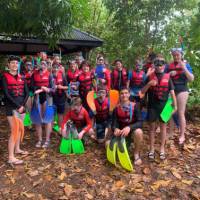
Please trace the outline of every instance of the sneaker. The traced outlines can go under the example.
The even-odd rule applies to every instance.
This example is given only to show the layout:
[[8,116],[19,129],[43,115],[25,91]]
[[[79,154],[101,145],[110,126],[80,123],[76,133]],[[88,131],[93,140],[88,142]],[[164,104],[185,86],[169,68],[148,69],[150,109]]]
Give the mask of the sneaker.
[[48,148],[50,145],[50,141],[45,141],[45,142],[42,146],[42,148]]
[[40,140],[36,143],[35,147],[38,148],[40,148],[42,145],[42,141]]

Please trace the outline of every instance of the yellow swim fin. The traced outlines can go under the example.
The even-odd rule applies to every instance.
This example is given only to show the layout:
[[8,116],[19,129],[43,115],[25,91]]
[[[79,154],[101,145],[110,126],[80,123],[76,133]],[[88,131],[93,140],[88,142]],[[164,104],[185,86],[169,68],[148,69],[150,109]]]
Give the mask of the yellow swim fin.
[[128,171],[133,171],[133,167],[129,156],[126,144],[126,141],[124,137],[118,137],[117,146],[117,152],[119,160],[120,163],[122,167]]
[[113,137],[108,145],[107,144],[106,150],[107,160],[114,165],[116,165],[116,152],[117,142],[117,138],[115,137]]

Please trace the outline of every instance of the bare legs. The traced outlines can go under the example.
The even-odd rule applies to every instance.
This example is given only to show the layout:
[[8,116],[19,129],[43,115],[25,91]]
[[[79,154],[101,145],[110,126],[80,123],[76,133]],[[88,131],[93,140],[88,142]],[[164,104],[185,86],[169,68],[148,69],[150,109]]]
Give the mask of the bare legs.
[[135,130],[134,133],[134,143],[135,147],[134,152],[135,165],[139,165],[142,164],[142,160],[140,158],[141,145],[143,141],[143,133],[142,129],[139,129],[139,128]]
[[186,122],[185,115],[186,104],[188,99],[188,92],[186,91],[187,92],[182,92],[178,93],[176,97],[177,97],[177,109],[179,121],[180,128],[180,132],[179,143],[182,144],[184,143],[185,139]]
[[[161,144],[160,149],[160,158],[163,159],[165,158],[165,151],[166,135],[166,127],[167,127],[165,123],[160,122],[160,140]],[[154,148],[155,142],[156,126],[156,122],[151,122],[150,125],[150,149],[149,158],[154,158],[155,146]]]
[[[8,159],[10,163],[17,164],[21,164],[24,162],[21,160],[19,160],[15,158],[14,152],[19,153],[25,152],[20,149],[20,142],[23,130],[21,126],[21,129],[19,125],[15,124],[15,121],[12,116],[8,116],[7,119],[11,130],[11,134],[8,141]],[[24,116],[25,115],[21,115],[21,120],[23,120]],[[15,138],[16,137],[18,138]]]
[[[51,132],[52,130],[52,124],[50,123],[46,124],[45,125],[46,140],[43,146],[42,147],[46,148],[47,147],[49,146]],[[36,134],[37,132],[38,141],[36,145],[36,147],[41,147],[42,140],[42,124],[38,124],[37,126],[36,124]],[[44,113],[46,104],[44,102],[41,106],[41,112]]]

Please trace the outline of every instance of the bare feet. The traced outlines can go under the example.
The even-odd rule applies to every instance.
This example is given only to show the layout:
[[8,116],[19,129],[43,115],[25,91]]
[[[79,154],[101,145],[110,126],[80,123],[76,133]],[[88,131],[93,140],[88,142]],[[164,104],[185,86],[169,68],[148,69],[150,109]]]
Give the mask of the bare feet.
[[181,136],[179,139],[179,144],[182,145],[184,144],[185,140],[185,136]]

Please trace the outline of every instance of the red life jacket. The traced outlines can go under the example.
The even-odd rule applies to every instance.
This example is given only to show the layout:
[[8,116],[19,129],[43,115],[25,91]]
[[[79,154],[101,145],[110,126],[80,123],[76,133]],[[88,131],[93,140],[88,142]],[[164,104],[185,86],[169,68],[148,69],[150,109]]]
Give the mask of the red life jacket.
[[120,88],[125,87],[127,83],[128,78],[127,74],[127,70],[124,68],[122,68],[121,77],[121,85],[119,85],[119,71],[116,69],[113,70],[112,77],[113,89],[120,90]]
[[38,87],[42,87],[43,86],[48,87],[49,85],[49,77],[50,73],[47,69],[45,72],[40,72],[38,69],[36,72],[35,70],[33,74],[34,82],[34,86]]
[[14,76],[9,73],[6,72],[3,74],[6,79],[7,83],[8,91],[11,96],[16,97],[20,96],[24,96],[24,86],[25,82],[22,76],[19,73],[16,77]]
[[82,106],[79,113],[77,115],[72,109],[71,113],[71,117],[70,115],[72,121],[73,121],[77,129],[78,128],[82,128],[86,126],[87,124],[85,117],[85,112],[87,112],[83,106]]
[[94,101],[96,109],[96,114],[95,119],[96,117],[96,122],[103,122],[108,120],[109,114],[109,101],[107,97],[103,102],[101,105],[97,99],[94,100]]
[[67,74],[67,79],[68,83],[72,82],[76,82],[79,75],[79,70],[77,70],[74,72],[73,73],[71,69],[68,69]]
[[135,103],[130,102],[132,103],[131,104],[130,108],[128,112],[123,110],[124,109],[120,106],[122,105],[118,105],[116,108],[116,118],[118,119],[119,129],[123,129],[124,127],[129,126],[129,125],[134,123],[135,121],[134,111]]
[[92,89],[92,87],[93,73],[90,71],[86,73],[84,72],[80,73],[79,77],[78,75],[78,80],[80,84],[79,87],[79,91],[80,95],[85,96],[87,93],[88,92]]
[[147,63],[144,65],[144,69],[146,73],[147,72],[149,68],[153,67],[153,64],[151,63]]
[[171,78],[173,82],[176,86],[178,84],[182,84],[184,85],[186,80],[188,79],[185,79],[185,75],[183,70],[182,67],[180,67],[177,63],[176,65],[173,61],[172,63],[170,63],[168,68],[168,72],[175,71],[176,71],[176,75],[175,76],[171,76]]
[[28,87],[30,87],[31,81],[32,73],[28,72],[24,72],[24,74]]
[[[54,77],[55,85],[62,85],[63,87],[63,74],[61,70],[60,69],[57,73],[56,77]],[[61,95],[63,91],[64,90],[58,89],[57,90],[58,94]]]
[[143,86],[143,82],[144,80],[143,79],[145,72],[142,70],[138,72],[135,70],[133,70],[132,73],[132,79],[130,81],[130,87],[140,87],[141,86],[142,87]]
[[155,80],[157,83],[157,85],[150,88],[150,89],[153,93],[153,94],[157,99],[162,100],[166,100],[166,96],[168,96],[169,90],[169,84],[170,74],[168,73],[164,73],[164,74],[159,82],[158,79],[155,73],[153,73],[149,78],[150,82],[151,80]]

